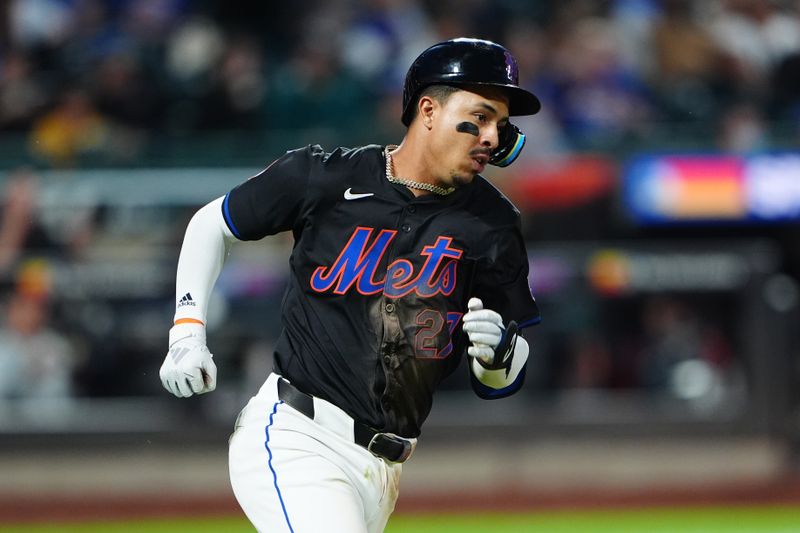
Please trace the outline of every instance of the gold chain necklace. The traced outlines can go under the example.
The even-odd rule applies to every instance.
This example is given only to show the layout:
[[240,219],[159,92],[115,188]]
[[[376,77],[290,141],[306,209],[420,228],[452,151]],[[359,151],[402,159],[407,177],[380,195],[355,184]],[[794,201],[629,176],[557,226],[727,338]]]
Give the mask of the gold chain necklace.
[[412,188],[429,191],[439,195],[445,196],[451,193],[455,190],[455,187],[450,187],[446,188],[428,183],[419,182],[407,179],[395,177],[393,173],[393,162],[390,150],[394,150],[399,147],[396,145],[387,145],[385,149],[386,173],[387,180],[393,183],[404,185]]

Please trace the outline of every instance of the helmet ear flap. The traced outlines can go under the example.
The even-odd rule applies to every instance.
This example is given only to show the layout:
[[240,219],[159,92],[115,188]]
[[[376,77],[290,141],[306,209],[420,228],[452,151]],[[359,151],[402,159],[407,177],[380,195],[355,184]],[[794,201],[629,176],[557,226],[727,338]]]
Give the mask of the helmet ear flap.
[[499,139],[498,148],[490,155],[489,164],[500,167],[506,167],[513,163],[520,155],[526,141],[526,136],[521,132],[517,126],[509,122],[506,126],[501,129]]

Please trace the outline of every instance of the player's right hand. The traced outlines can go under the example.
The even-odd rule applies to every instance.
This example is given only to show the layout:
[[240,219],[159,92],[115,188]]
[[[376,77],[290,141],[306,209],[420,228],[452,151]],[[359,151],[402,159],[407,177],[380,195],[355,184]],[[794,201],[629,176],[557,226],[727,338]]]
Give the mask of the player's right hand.
[[213,391],[216,387],[216,377],[217,371],[213,358],[206,345],[205,325],[200,324],[185,323],[173,326],[169,333],[169,350],[161,367],[159,374],[164,388],[177,397],[187,397]]

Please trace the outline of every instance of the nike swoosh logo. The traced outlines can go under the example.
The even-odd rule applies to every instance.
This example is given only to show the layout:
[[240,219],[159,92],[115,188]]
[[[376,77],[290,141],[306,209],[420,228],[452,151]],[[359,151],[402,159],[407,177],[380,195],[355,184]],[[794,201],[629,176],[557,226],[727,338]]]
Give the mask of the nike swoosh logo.
[[347,200],[355,200],[372,196],[375,194],[373,193],[353,193],[350,187],[344,193],[344,198]]

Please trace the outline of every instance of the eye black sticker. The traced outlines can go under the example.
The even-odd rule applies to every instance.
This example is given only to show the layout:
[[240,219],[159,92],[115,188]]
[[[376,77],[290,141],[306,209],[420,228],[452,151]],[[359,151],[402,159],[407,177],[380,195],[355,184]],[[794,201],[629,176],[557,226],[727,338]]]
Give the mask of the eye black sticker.
[[475,136],[479,136],[479,128],[475,124],[468,122],[463,122],[456,125],[456,131],[464,133],[468,133]]

